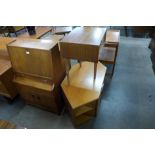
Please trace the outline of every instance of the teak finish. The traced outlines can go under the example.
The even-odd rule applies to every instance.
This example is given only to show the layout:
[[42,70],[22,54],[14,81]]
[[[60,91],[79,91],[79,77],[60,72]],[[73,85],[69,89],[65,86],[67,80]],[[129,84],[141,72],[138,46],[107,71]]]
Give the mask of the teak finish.
[[[112,73],[111,75],[113,76],[114,71],[115,67],[116,60],[118,52],[119,45],[120,39],[120,30],[115,30],[109,29],[111,30],[107,30],[106,34],[106,38],[104,44],[105,47],[107,47],[104,51],[104,53],[106,53],[109,51],[106,49],[110,48],[114,48],[116,49],[115,51],[114,60],[115,61],[111,61],[111,64],[113,64]],[[106,63],[108,62],[103,60],[105,59],[100,58],[101,62]],[[112,53],[114,54],[114,51],[113,53],[112,49],[108,49],[112,52],[109,53],[113,54]],[[102,53],[103,51],[104,50],[99,51]]]
[[15,39],[7,37],[1,37],[0,40],[0,59],[5,59],[9,60],[9,56],[7,50],[7,44],[11,43],[11,42],[15,41]]
[[[60,48],[62,56],[67,59],[76,59],[80,61],[85,61],[94,62],[94,81],[96,77],[96,70],[99,54],[100,46],[103,41],[105,36],[106,28],[87,27],[77,27],[60,41]],[[68,77],[68,84],[69,82],[69,78],[68,71],[66,68],[66,72]]]
[[6,45],[14,41],[15,39],[14,38],[6,37],[0,37],[0,50],[3,50],[7,51],[7,49]]
[[35,30],[36,30],[36,34],[32,35],[28,35],[30,34],[27,32],[25,32],[24,34],[20,34],[16,37],[19,38],[27,38],[38,39],[45,35],[47,33],[53,30],[51,29],[53,28],[47,27],[36,27]]
[[69,72],[70,76],[70,85],[68,85],[67,81],[67,77],[64,79],[61,85],[64,95],[65,100],[73,122],[75,126],[77,126],[94,116],[96,115],[97,105],[99,101],[100,95],[103,87],[105,74],[106,72],[106,67],[99,62],[97,64],[97,70],[96,79],[97,80],[93,81],[93,63],[89,62],[83,62],[81,68],[79,64],[73,65]]
[[12,99],[17,95],[17,91],[12,81],[13,79],[13,72],[11,67],[11,63],[9,59],[8,51],[7,50],[7,46],[6,48],[7,44],[8,44],[14,41],[15,39],[10,38],[6,37],[2,37],[1,39],[0,37],[0,95],[2,95],[11,99]]
[[12,99],[17,95],[17,91],[15,86],[14,85],[12,81],[13,79],[13,72],[11,66],[11,64],[9,60],[1,59],[0,60],[0,95],[6,96],[7,97],[11,99]]
[[62,105],[60,84],[64,78],[65,74],[64,60],[61,58],[60,53],[58,47],[58,41],[53,39],[54,40],[47,40],[31,39],[30,41],[28,40],[18,40],[8,45],[8,49],[13,69],[15,74],[14,81],[20,94],[28,103],[56,113],[60,113]]

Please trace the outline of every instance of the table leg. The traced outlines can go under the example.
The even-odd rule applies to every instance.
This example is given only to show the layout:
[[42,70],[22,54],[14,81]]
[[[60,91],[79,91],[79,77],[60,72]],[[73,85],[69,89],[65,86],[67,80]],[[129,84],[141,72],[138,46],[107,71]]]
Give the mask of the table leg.
[[81,69],[82,66],[82,62],[79,60],[77,60],[80,66]]
[[80,63],[80,67],[82,67],[82,62],[80,60],[79,65]]
[[69,60],[67,59],[65,59],[65,61],[66,73],[68,85],[70,84],[69,74],[70,64]]
[[96,78],[97,67],[97,63],[94,63],[94,82]]

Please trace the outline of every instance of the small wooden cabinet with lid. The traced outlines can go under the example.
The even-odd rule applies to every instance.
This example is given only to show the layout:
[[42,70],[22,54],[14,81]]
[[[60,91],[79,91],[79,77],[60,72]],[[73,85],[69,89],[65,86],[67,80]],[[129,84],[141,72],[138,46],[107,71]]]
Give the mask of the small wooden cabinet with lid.
[[31,40],[25,39],[27,40],[17,40],[12,43],[8,45],[8,49],[13,69],[15,75],[13,80],[20,94],[27,102],[28,103],[55,113],[60,113],[61,111],[62,104],[61,97],[61,91],[60,84],[62,81],[65,75],[65,71],[64,62],[60,54],[58,46],[58,40],[52,39],[54,40],[49,40],[29,39]]

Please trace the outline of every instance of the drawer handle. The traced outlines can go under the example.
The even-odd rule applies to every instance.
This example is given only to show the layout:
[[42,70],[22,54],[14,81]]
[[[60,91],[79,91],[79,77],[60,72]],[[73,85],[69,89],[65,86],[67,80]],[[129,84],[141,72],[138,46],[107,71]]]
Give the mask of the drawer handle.
[[31,53],[28,51],[26,51],[26,54],[29,55]]

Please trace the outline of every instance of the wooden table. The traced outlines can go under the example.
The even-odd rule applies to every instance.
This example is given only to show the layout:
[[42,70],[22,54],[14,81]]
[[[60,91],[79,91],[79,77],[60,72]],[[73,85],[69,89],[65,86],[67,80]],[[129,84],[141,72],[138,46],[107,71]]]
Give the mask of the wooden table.
[[6,37],[1,37],[0,40],[0,59],[7,59],[8,61],[9,57],[7,50],[7,44],[11,43],[12,42],[16,40],[14,38]]
[[36,34],[32,35],[28,35],[30,34],[28,32],[18,35],[17,38],[25,38],[38,39],[40,38],[49,32],[52,31],[52,28],[48,27],[36,27]]
[[[120,30],[115,30],[109,29],[111,30],[107,30],[106,34],[106,38],[104,44],[105,47],[108,47],[105,49],[100,51],[100,53],[102,53],[100,56],[101,56],[100,58],[101,62],[111,64],[113,64],[112,70],[112,74],[111,75],[112,77],[114,72],[116,60],[118,52],[119,45],[120,39]],[[106,61],[108,60],[104,58],[107,58],[103,56],[103,52],[105,54],[108,56],[108,55],[112,58],[111,60],[113,61],[108,61],[110,60]],[[117,50],[115,50],[111,48],[115,48]]]
[[0,59],[0,95],[6,96],[7,97],[11,99],[12,99],[17,95],[17,91],[12,81],[13,79],[13,73],[10,60],[2,59]]
[[6,37],[2,37],[1,39],[0,37],[0,95],[6,96],[7,97],[11,99],[13,99],[17,94],[16,88],[14,86],[13,81],[12,83],[13,75],[10,59],[8,54],[7,47],[6,48],[7,44],[8,44],[14,41],[16,39]]
[[69,27],[65,26],[67,27],[60,26],[62,27],[55,27],[53,31],[54,34],[63,35],[67,34],[65,33],[70,33],[73,29],[74,28],[67,26]]
[[[75,126],[76,126],[90,119],[90,117],[96,115],[97,105],[98,104],[101,93],[103,87],[104,79],[106,71],[106,67],[99,62],[97,64],[97,70],[96,79],[97,80],[93,81],[93,63],[89,62],[83,62],[82,67],[79,66],[79,64],[74,65],[69,72],[70,76],[70,85],[68,85],[67,80],[67,78],[64,79],[61,85],[64,94],[65,100],[73,122]],[[89,113],[87,112],[92,111]]]
[[108,30],[106,34],[106,37],[105,42],[114,43],[118,44],[120,41],[120,30]]
[[[87,27],[77,27],[60,41],[60,48],[62,56],[67,59],[76,59],[80,61],[87,61],[94,62],[94,81],[96,77],[96,71],[100,48],[105,36],[106,28]],[[67,74],[68,78],[68,82],[69,82],[69,78],[68,69],[66,69]]]

